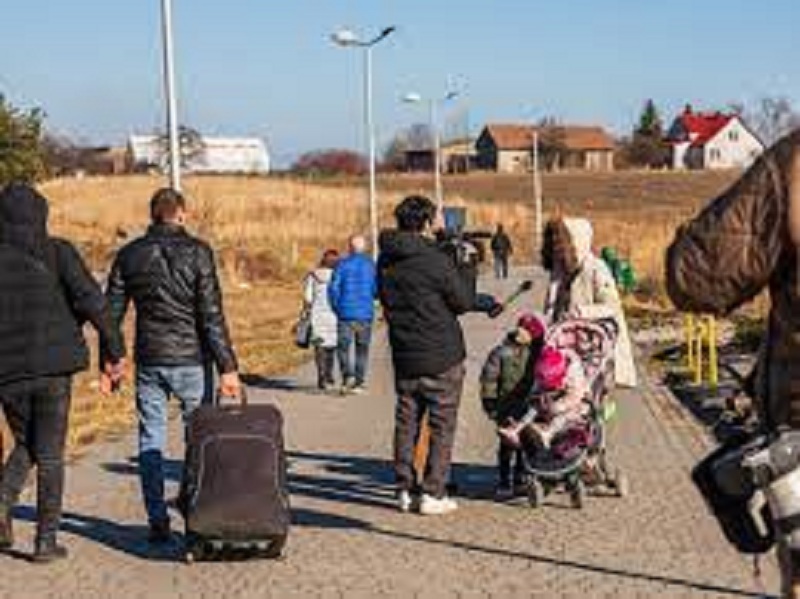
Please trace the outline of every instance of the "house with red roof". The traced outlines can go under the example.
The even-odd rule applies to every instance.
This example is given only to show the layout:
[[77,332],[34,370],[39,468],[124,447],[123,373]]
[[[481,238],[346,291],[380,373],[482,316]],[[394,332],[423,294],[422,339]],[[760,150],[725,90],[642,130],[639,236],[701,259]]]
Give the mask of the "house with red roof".
[[718,112],[695,112],[691,106],[687,106],[684,111],[673,121],[666,138],[672,149],[672,163],[674,169],[745,169],[762,154],[765,148],[758,136],[749,129],[739,114]]

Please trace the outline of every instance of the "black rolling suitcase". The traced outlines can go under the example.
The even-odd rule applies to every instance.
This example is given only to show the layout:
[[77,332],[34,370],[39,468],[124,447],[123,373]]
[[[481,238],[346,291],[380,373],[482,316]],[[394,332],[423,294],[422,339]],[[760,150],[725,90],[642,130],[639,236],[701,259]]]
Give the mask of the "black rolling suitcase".
[[270,405],[248,405],[244,395],[242,405],[202,406],[195,411],[189,422],[181,502],[186,524],[186,558],[188,562],[212,559],[244,559],[254,557],[277,558],[283,555],[290,525],[290,517],[283,435],[283,419],[279,409]]

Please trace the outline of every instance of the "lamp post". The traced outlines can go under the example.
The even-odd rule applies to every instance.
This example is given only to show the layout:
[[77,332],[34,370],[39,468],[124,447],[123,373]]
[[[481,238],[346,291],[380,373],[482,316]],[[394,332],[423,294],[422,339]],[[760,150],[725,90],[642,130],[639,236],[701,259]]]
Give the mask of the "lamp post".
[[169,168],[170,186],[178,192],[181,188],[181,173],[179,127],[177,112],[177,105],[174,63],[174,50],[172,26],[172,0],[161,0],[162,16],[163,62],[166,114],[169,151]]
[[376,167],[376,139],[374,125],[373,100],[373,70],[372,49],[380,42],[388,37],[395,31],[396,27],[387,27],[371,40],[363,41],[351,29],[340,29],[331,36],[332,41],[339,46],[346,48],[359,48],[364,50],[364,111],[366,138],[368,149],[369,177],[369,207],[370,227],[373,255],[376,259],[378,252],[378,223],[377,200]]
[[[427,100],[429,107],[429,124],[433,138],[434,172],[434,181],[435,197],[439,213],[442,214],[444,201],[443,196],[442,171],[441,150],[441,135],[438,116],[438,104],[443,104],[459,96],[460,91],[451,91],[441,98],[431,98]],[[422,103],[426,100],[418,93],[409,93],[404,96],[403,101],[409,103]]]

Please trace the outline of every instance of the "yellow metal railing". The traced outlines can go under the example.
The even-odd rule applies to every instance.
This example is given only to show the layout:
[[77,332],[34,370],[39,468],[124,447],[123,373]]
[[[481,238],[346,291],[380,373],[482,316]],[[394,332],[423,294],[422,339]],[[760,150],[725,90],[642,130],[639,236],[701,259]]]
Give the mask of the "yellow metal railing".
[[703,316],[685,315],[685,323],[687,367],[692,377],[693,383],[698,386],[706,384],[713,389],[717,389],[719,382],[719,372],[717,334],[717,323],[714,316]]

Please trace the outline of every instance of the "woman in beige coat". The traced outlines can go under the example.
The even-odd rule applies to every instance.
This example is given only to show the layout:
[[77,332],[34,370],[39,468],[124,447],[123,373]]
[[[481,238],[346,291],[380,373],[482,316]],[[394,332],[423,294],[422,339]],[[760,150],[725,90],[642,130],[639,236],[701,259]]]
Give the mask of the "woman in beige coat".
[[616,384],[631,388],[637,386],[637,373],[629,334],[624,313],[614,278],[606,264],[592,252],[593,230],[589,221],[584,219],[558,219],[549,222],[546,228],[543,249],[543,265],[551,273],[551,281],[545,304],[545,313],[552,323],[571,318],[600,319],[613,318],[617,323],[619,330],[616,346],[615,363]]

